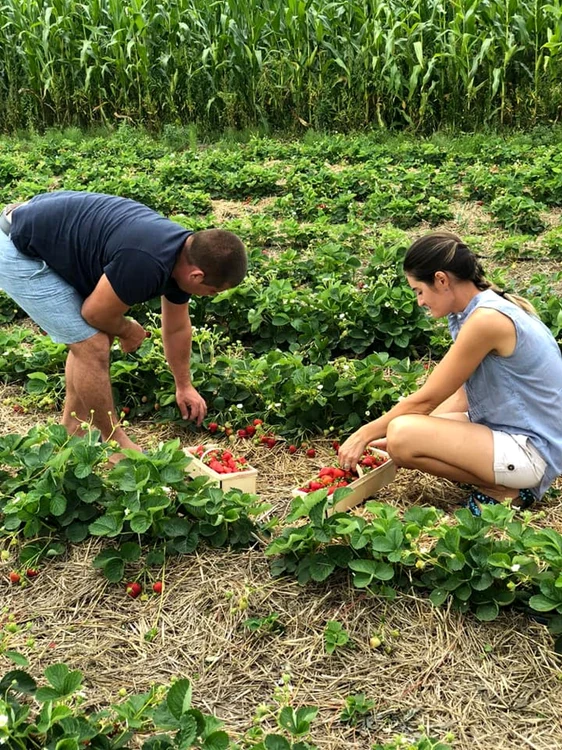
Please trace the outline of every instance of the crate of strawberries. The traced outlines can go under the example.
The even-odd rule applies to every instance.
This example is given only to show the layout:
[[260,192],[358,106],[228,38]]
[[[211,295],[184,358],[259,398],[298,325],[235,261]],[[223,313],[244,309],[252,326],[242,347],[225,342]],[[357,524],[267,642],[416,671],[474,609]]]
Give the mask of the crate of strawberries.
[[184,452],[192,459],[186,468],[187,473],[192,477],[203,476],[213,480],[225,491],[232,489],[237,489],[250,493],[256,493],[256,484],[257,470],[250,465],[245,457],[233,454],[230,450],[221,448],[218,444],[208,444],[184,448]]
[[352,492],[333,506],[329,512],[343,512],[361,503],[394,479],[396,470],[395,464],[386,452],[372,447],[367,447],[357,466],[356,471],[344,470],[335,463],[333,465],[321,468],[316,476],[303,485],[291,491],[294,497],[305,497],[308,493],[325,488],[330,496],[339,488],[348,487]]

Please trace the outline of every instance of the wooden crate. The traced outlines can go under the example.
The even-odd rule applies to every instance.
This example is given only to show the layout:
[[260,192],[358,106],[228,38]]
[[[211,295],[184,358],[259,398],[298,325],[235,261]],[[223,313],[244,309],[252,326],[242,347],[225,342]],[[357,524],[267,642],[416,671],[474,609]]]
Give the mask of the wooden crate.
[[[186,472],[192,477],[204,476],[217,483],[220,488],[225,492],[231,489],[236,489],[252,494],[256,494],[256,480],[258,471],[248,464],[244,471],[221,474],[217,473],[197,457],[192,451],[197,449],[197,445],[182,449],[191,460],[186,468]],[[223,448],[216,444],[206,444],[207,451]],[[224,450],[230,450],[225,447]]]
[[[358,478],[347,486],[353,491],[344,499],[335,504],[327,513],[330,515],[335,512],[344,512],[358,505],[374,495],[380,489],[394,480],[396,472],[396,468],[393,460],[389,458],[384,464],[365,473],[359,465],[357,468]],[[295,497],[304,497],[308,494],[298,489],[294,489],[291,494]],[[373,449],[373,452],[387,456],[386,452],[379,449]],[[311,477],[310,481],[316,477]]]

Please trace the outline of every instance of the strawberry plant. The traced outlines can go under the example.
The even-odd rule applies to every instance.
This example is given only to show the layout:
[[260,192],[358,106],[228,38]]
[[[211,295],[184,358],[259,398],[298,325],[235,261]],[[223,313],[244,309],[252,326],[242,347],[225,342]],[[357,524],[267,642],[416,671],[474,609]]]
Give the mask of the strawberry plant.
[[[11,434],[0,439],[0,489],[1,534],[13,536],[19,534],[25,539],[43,536],[42,540],[23,545],[21,552],[22,566],[61,552],[55,543],[57,537],[78,543],[90,535],[112,539],[119,537],[121,545],[103,550],[94,562],[112,582],[124,578],[128,564],[136,563],[141,557],[141,547],[133,538],[140,535],[143,540],[164,549],[169,554],[188,554],[204,541],[213,546],[231,545],[235,547],[245,546],[253,540],[255,528],[254,518],[267,508],[253,496],[236,490],[226,494],[217,488],[210,488],[205,479],[188,480],[185,469],[190,459],[179,448],[179,441],[170,441],[149,455],[129,451],[128,456],[106,473],[100,471],[112,449],[105,444],[97,442],[95,431],[89,439],[69,438],[62,426],[53,425],[33,429],[26,436]],[[147,555],[147,564],[161,563],[161,558],[155,550]]]
[[[378,502],[368,502],[365,507],[372,515],[372,520],[339,512],[327,517],[328,499],[326,490],[320,490],[294,500],[287,523],[309,516],[309,524],[286,528],[267,548],[265,553],[276,558],[272,562],[272,574],[293,573],[302,584],[312,581],[323,581],[338,571],[349,571],[355,586],[375,591],[380,595],[392,598],[398,589],[414,587],[427,590],[433,604],[437,607],[450,600],[462,613],[471,609],[482,622],[495,619],[503,607],[514,606],[531,613],[549,613],[547,620],[552,633],[557,636],[562,633],[562,594],[556,584],[562,574],[562,536],[552,529],[536,530],[530,526],[531,514],[527,512],[521,520],[515,520],[515,511],[501,505],[484,507],[481,517],[476,518],[465,508],[454,513],[455,525],[448,523],[441,512],[431,508],[411,507],[400,519],[397,509]],[[562,648],[562,638],[555,647]]]
[[324,646],[327,654],[331,655],[336,649],[352,643],[349,635],[340,623],[334,620],[329,620],[324,630]]

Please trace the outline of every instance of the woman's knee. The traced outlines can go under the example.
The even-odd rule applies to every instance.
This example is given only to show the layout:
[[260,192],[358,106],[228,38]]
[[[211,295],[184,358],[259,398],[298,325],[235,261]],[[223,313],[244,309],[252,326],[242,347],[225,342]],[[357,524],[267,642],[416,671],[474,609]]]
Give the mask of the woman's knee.
[[395,462],[400,466],[407,467],[409,462],[412,458],[415,445],[415,428],[416,416],[412,415],[403,415],[392,420],[388,426],[387,431],[387,451]]

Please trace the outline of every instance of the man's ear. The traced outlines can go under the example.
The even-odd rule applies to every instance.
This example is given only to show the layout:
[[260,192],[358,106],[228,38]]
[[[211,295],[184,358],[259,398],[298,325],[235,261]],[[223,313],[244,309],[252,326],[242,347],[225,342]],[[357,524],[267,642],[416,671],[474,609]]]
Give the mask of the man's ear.
[[200,284],[204,282],[205,277],[205,273],[199,268],[194,266],[190,269],[189,274],[189,279],[194,282]]

